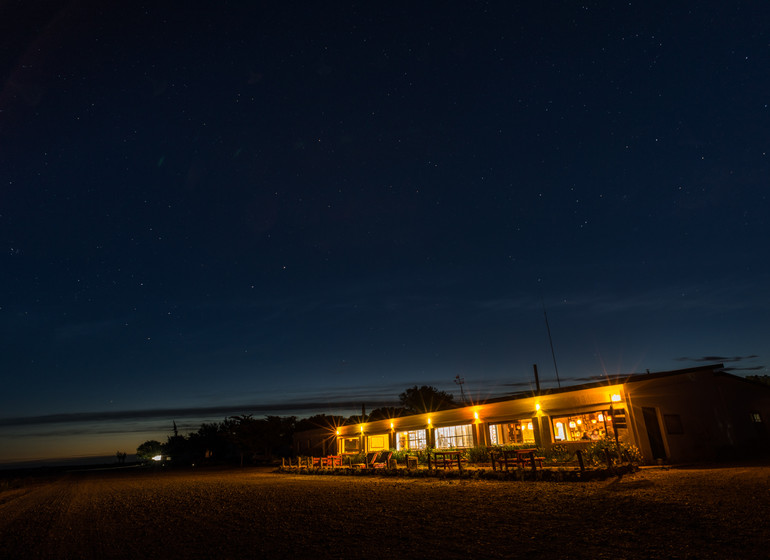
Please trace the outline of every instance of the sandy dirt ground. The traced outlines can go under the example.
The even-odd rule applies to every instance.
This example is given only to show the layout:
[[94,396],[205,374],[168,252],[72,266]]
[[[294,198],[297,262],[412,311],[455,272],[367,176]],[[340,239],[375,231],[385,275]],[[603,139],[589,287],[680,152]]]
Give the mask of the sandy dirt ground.
[[349,558],[353,559],[422,558],[648,559],[653,558],[744,559],[770,558],[770,466],[733,466],[716,468],[647,469],[621,478],[583,483],[513,482],[276,474],[265,469],[173,471],[132,470],[73,473],[0,493],[0,557],[11,559],[37,558],[76,559],[143,558]]

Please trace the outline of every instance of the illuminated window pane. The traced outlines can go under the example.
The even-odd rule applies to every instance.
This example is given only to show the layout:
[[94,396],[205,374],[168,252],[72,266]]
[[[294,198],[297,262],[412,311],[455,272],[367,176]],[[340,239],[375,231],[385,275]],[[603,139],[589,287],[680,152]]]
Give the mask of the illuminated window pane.
[[350,438],[339,438],[339,453],[348,453],[355,454],[361,451],[360,443],[360,439],[357,437]]
[[397,435],[397,450],[407,449],[412,450],[421,450],[427,448],[427,441],[426,430],[414,430],[416,431],[400,432]]
[[436,428],[436,449],[459,448],[466,448],[473,447],[473,441],[472,426],[468,424],[464,425]]
[[613,434],[609,415],[605,414],[601,411],[593,411],[595,412],[577,413],[553,418],[553,432],[555,441],[595,441],[609,436]]
[[495,445],[522,444],[534,444],[535,442],[532,420],[529,418],[524,419],[518,419],[501,424],[490,425],[490,444]]
[[385,450],[389,449],[389,439],[387,435],[374,435],[368,437],[368,447],[369,451],[378,451]]
[[501,445],[500,430],[500,425],[489,425],[490,445]]

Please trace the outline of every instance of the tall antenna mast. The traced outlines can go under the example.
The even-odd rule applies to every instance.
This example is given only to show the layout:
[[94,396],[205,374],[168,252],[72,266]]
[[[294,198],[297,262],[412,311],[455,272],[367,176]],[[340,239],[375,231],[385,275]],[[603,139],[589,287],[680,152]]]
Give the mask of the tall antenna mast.
[[460,386],[462,402],[465,404],[465,398],[463,389],[464,379],[459,376],[459,374],[455,377],[454,382]]
[[557,382],[558,387],[560,388],[560,381],[553,343],[549,324],[546,311],[545,305],[541,294],[541,299],[547,331],[551,351],[555,370]]

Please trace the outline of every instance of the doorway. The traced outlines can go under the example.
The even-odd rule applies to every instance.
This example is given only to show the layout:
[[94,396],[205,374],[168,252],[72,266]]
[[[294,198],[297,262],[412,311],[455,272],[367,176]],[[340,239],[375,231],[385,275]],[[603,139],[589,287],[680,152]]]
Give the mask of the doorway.
[[664,461],[667,457],[656,409],[652,407],[643,407],[642,409],[645,426],[648,436],[654,460],[663,459]]

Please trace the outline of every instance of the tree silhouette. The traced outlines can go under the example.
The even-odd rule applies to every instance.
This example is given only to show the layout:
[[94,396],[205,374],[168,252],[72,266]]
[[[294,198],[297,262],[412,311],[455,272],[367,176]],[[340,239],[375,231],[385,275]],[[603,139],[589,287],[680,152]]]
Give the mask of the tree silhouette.
[[162,454],[163,444],[156,440],[148,440],[140,445],[136,450],[136,455],[139,460],[148,461],[154,457]]
[[380,407],[373,410],[368,416],[368,421],[386,420],[388,419],[397,418],[404,415],[407,411],[404,407],[389,407]]
[[454,396],[444,391],[440,391],[434,387],[424,385],[419,388],[415,385],[399,395],[400,402],[405,409],[411,413],[418,413],[433,412],[454,407]]

